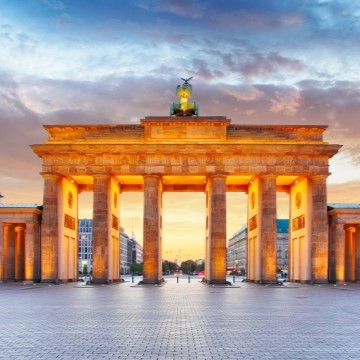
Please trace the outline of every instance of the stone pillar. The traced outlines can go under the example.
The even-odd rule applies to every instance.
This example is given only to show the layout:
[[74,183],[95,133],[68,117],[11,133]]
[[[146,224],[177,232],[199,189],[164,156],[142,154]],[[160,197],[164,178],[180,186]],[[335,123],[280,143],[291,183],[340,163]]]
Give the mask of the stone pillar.
[[5,280],[4,277],[4,240],[5,224],[2,222],[0,222],[0,282],[2,282]]
[[[338,280],[339,276],[343,277],[344,274],[342,270],[342,275],[340,275],[341,271],[339,271],[339,260],[340,262],[340,266],[344,267],[344,262],[340,260],[344,258],[343,254],[344,238],[344,224],[338,224],[335,222],[329,225],[329,281],[334,282]],[[330,219],[333,221],[335,219]]]
[[40,263],[39,259],[40,255],[39,230],[40,232],[39,224],[32,222],[26,224],[25,239],[25,275],[24,277],[26,281],[36,281],[40,280],[40,276],[39,272],[40,268]]
[[25,257],[24,255],[25,247],[24,240],[25,242],[24,233],[24,228],[21,226],[17,226],[15,229],[15,280],[18,281],[24,280],[24,267]]
[[356,256],[356,281],[360,281],[360,225],[358,225],[354,228],[356,228],[355,238]]
[[356,274],[355,267],[356,252],[355,245],[355,231],[354,227],[345,227],[345,252],[344,250],[345,256],[345,281],[355,281]]
[[261,176],[262,187],[261,185],[262,190],[261,197],[262,198],[261,205],[259,210],[260,214],[261,228],[260,244],[261,260],[261,277],[260,281],[263,283],[271,283],[276,282],[277,268],[277,249],[276,245],[277,241],[276,208],[276,176],[272,175]]
[[110,179],[108,175],[94,175],[93,215],[93,232],[92,234],[93,238],[92,242],[93,256],[93,282],[98,283],[105,283],[108,281],[109,269],[109,251],[108,247],[109,235],[109,210],[108,197],[109,183]]
[[144,227],[143,246],[144,261],[143,274],[143,283],[148,284],[153,284],[160,283],[162,276],[162,250],[161,245],[162,237],[161,239],[162,231],[162,184],[160,176],[149,175],[144,177]]
[[58,197],[58,183],[60,176],[56,174],[42,174],[44,178],[43,210],[42,215],[41,240],[41,280],[44,282],[58,282],[58,241],[59,231],[58,226],[60,219],[59,220]]
[[207,257],[205,261],[208,265],[205,274],[206,281],[210,284],[222,284],[226,283],[226,176],[222,175],[216,175],[208,177],[207,192],[207,200],[208,204],[207,213],[207,229]]
[[15,279],[15,226],[11,224],[8,228],[7,235],[6,257],[6,264],[5,262],[6,270],[6,276],[7,280],[14,281]]
[[311,239],[312,281],[319,283],[328,283],[328,225],[327,204],[326,181],[327,176],[323,175],[312,176],[312,216]]
[[344,281],[345,279],[345,235],[344,224],[336,224],[335,226],[334,233],[334,237],[333,241],[335,242],[335,277],[334,281]]

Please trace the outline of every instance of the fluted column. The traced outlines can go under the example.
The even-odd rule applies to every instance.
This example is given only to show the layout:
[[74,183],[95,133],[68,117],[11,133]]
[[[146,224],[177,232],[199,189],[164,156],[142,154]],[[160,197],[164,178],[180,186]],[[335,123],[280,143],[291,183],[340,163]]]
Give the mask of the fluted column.
[[333,231],[334,236],[333,240],[335,244],[335,250],[334,248],[335,254],[335,273],[336,275],[334,280],[337,281],[344,281],[345,279],[345,235],[344,224],[338,224],[334,225],[334,233]]
[[360,225],[358,225],[354,228],[356,229],[355,238],[356,256],[356,280],[359,281],[360,281]]
[[7,227],[7,234],[6,251],[5,249],[6,257],[5,263],[6,275],[6,279],[11,281],[15,280],[15,226],[11,224]]
[[109,235],[109,207],[108,200],[109,182],[110,178],[106,175],[95,175],[94,178],[93,214],[93,238],[92,242],[93,246],[93,282],[98,283],[104,283],[108,281],[109,263],[109,251],[108,247]]
[[207,265],[207,270],[205,273],[206,281],[211,284],[226,283],[226,176],[222,175],[215,175],[208,178],[207,191],[207,229],[207,258],[204,260]]
[[326,181],[327,176],[321,175],[312,177],[312,212],[311,243],[312,273],[312,280],[316,282],[328,282],[328,225],[327,204]]
[[25,281],[38,281],[40,277],[40,263],[39,259],[40,255],[40,244],[39,233],[40,229],[39,224],[35,223],[26,223],[25,240]]
[[2,222],[0,222],[0,282],[4,281],[4,243],[5,239],[4,238],[5,228],[5,224]]
[[161,222],[162,216],[162,187],[161,178],[158,176],[148,175],[150,176],[144,176],[144,220],[143,252],[144,256],[143,277],[143,282],[149,284],[160,283],[162,276],[162,265],[161,242],[162,226]]
[[58,237],[59,236],[58,229],[59,218],[58,199],[58,187],[59,175],[53,174],[43,174],[44,182],[43,208],[41,234],[41,280],[45,282],[52,282],[58,280],[58,258],[59,254]]
[[24,280],[24,266],[25,258],[24,253],[25,249],[24,238],[24,228],[18,225],[15,229],[15,279],[16,281],[23,280]]
[[355,231],[354,227],[346,227],[345,232],[345,252],[344,250],[345,256],[345,280],[348,281],[355,281],[356,272],[355,265],[356,267],[355,261],[356,257],[355,240]]
[[261,226],[260,246],[261,260],[261,282],[268,283],[276,281],[277,263],[277,250],[276,246],[277,238],[276,215],[276,176],[272,175],[266,175],[261,177],[262,187],[260,212]]

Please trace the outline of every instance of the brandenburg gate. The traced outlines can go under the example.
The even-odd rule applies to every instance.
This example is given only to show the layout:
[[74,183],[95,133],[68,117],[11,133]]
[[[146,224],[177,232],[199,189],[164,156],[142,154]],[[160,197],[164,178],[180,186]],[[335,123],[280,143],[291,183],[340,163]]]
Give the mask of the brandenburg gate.
[[290,201],[289,254],[290,281],[328,282],[328,232],[326,180],[329,174],[329,160],[341,146],[324,142],[323,137],[326,126],[266,125],[239,125],[222,116],[197,116],[197,107],[186,103],[187,98],[181,91],[192,86],[184,79],[185,83],[178,90],[180,104],[173,104],[170,116],[146,117],[138,124],[82,125],[44,125],[49,137],[43,144],[31,145],[32,149],[42,160],[42,175],[44,179],[43,213],[41,231],[41,281],[70,281],[78,279],[77,254],[78,194],[83,191],[93,191],[93,281],[98,283],[119,282],[119,237],[121,193],[128,191],[144,191],[144,234],[143,238],[144,258],[143,283],[158,284],[162,278],[162,196],[163,192],[200,191],[206,193],[206,228],[204,232],[205,252],[205,281],[212,285],[226,283],[226,192],[244,192],[248,194],[248,280],[260,283],[276,283],[276,196],[277,192],[288,192]]

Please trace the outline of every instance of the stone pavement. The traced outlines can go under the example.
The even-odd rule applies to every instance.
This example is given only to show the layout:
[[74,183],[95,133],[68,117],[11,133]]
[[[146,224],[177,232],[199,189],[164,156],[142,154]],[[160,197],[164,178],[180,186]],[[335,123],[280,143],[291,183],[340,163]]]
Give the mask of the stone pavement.
[[199,278],[192,277],[190,284],[187,277],[182,277],[178,284],[175,278],[169,277],[165,286],[134,286],[130,278],[123,284],[87,286],[82,283],[59,285],[40,284],[30,285],[7,283],[0,284],[0,359],[278,359],[327,359],[360,359],[360,284],[342,285],[301,285],[288,283],[282,287],[258,285],[238,282],[231,288],[210,286],[199,283]]

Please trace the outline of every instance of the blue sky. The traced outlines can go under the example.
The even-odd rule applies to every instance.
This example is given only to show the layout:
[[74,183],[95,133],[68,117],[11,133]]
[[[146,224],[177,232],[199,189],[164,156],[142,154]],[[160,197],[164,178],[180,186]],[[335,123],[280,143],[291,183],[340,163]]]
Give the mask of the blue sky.
[[146,115],[168,115],[169,104],[176,100],[175,89],[181,78],[193,76],[193,100],[200,104],[200,115],[223,115],[240,124],[272,123],[279,124],[329,125],[326,138],[330,142],[344,145],[340,153],[331,162],[329,182],[329,201],[360,202],[353,193],[360,194],[360,123],[360,2],[347,0],[228,0],[224,1],[206,0],[149,0],[0,0],[0,163],[1,169],[0,188],[6,202],[42,202],[42,180],[39,174],[40,162],[27,145],[45,140],[42,124],[71,123],[136,123]]

